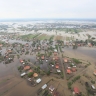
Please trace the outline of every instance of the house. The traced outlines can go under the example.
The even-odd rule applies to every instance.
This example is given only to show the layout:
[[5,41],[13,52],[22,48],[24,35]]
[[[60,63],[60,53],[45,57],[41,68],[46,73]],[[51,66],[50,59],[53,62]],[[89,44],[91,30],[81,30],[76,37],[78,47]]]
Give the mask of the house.
[[41,58],[43,61],[45,59],[44,55],[42,55]]
[[76,72],[78,70],[75,68],[70,69],[73,71],[71,72]]
[[25,76],[27,74],[25,72],[21,74],[21,77]]
[[29,73],[34,71],[32,70],[31,68],[28,72]]
[[21,63],[25,62],[21,59],[20,62]]
[[91,85],[92,89],[96,89],[94,85]]
[[76,87],[74,87],[74,90],[75,94],[79,94],[80,92],[78,88]]
[[53,92],[55,89],[52,85],[49,87],[49,90]]
[[57,52],[54,52],[54,56],[57,56]]
[[59,60],[59,59],[56,55],[55,60]]
[[68,61],[68,59],[66,58],[64,58],[64,62],[67,63]]
[[57,68],[57,72],[60,73],[62,71],[58,69]]
[[54,96],[60,96],[60,93],[56,90],[54,90],[53,95]]
[[87,44],[89,45],[87,46],[92,47],[92,44],[90,43]]
[[57,70],[59,67],[59,65],[56,64],[55,67]]
[[39,74],[35,73],[34,72],[33,77],[38,77],[38,75]]
[[27,43],[24,45],[27,47],[30,45]]
[[51,64],[52,68],[53,67],[55,66]]
[[26,66],[25,65],[24,70],[28,70],[32,67],[29,66]]
[[47,84],[45,84],[41,87],[43,90],[47,88]]
[[38,47],[38,51],[39,50],[42,48]]
[[4,45],[0,44],[0,48],[1,47]]
[[54,49],[54,52],[57,52],[57,49]]
[[40,83],[42,80],[40,78],[36,80],[36,83]]
[[9,48],[7,52],[10,53],[13,51],[10,49]]
[[93,73],[96,77],[96,69]]
[[73,72],[69,69],[65,70],[67,71],[67,74],[71,74]]

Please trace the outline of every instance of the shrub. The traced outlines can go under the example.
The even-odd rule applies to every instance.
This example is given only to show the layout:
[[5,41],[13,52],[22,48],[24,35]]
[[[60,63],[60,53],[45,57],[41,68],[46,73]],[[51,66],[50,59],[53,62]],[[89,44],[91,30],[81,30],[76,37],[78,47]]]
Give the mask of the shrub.
[[76,64],[83,63],[78,60],[79,59],[72,58],[73,62],[75,62]]
[[92,82],[90,83],[95,84],[95,81],[93,80],[90,81]]
[[48,77],[50,74],[50,70],[48,70],[47,73]]
[[31,73],[28,73],[28,77],[31,77],[33,74],[33,72],[29,72]]

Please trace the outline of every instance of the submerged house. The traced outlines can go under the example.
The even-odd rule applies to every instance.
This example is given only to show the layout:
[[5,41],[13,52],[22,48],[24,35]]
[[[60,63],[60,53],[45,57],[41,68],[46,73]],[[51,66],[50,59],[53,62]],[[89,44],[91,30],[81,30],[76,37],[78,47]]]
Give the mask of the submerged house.
[[80,92],[78,88],[76,87],[74,87],[74,93],[76,94],[80,94]]
[[67,63],[68,61],[68,59],[66,58],[64,58],[64,63]]
[[32,67],[29,66],[26,66],[25,65],[24,70],[28,70]]

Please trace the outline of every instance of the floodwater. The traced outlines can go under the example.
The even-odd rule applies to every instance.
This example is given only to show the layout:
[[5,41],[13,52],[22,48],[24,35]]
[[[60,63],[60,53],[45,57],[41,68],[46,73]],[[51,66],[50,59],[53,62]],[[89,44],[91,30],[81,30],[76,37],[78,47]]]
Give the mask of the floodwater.
[[[3,62],[2,63],[0,63],[0,77],[2,79],[4,77],[8,76],[8,75],[12,75],[13,76],[16,77],[16,76],[19,76],[20,77],[20,73],[18,72],[17,67],[20,66],[20,63],[19,60],[17,58],[14,59],[14,62],[11,63],[9,64],[3,64]],[[90,58],[94,58],[94,61],[96,59],[96,48],[90,48],[90,47],[79,47],[80,48],[74,49],[72,47],[69,47],[69,48],[64,48],[64,51],[69,51],[71,53],[77,56],[77,54],[79,55],[79,52],[80,54],[84,54],[86,57],[89,56]],[[25,92],[25,91],[24,91],[26,89],[27,91],[26,92],[29,92],[28,90],[32,90],[32,88],[31,87],[29,88],[29,86],[26,85],[25,81],[24,82],[20,83],[21,85],[18,85],[17,87],[14,87],[14,90],[12,91],[12,93],[11,93],[12,95],[8,95],[8,96],[13,96],[13,95],[16,96],[14,95],[15,93],[18,94],[18,96],[21,96],[18,92],[21,91],[22,94],[23,94],[23,91]],[[34,61],[35,59],[34,55],[32,56],[29,55],[27,57],[26,56],[24,57],[23,55],[22,58],[27,59],[30,58],[30,61],[34,63],[35,61]],[[27,43],[27,42],[24,41],[21,41],[21,40],[9,40],[10,43],[18,42],[18,43],[21,43],[24,44]],[[43,65],[41,64],[41,67],[42,69],[46,69],[47,70],[48,67],[45,61],[44,61],[44,64]],[[25,88],[24,90],[21,87],[23,86]],[[17,93],[14,91],[19,90]],[[28,42],[30,45],[32,42]],[[22,91],[19,88],[21,88],[22,89]],[[5,49],[2,50],[5,51]],[[22,96],[24,96],[24,95],[22,95]],[[27,86],[27,87],[24,86]],[[18,87],[18,86],[20,86]],[[32,92],[30,91],[30,92]],[[13,80],[13,79],[12,79]],[[12,81],[13,82],[13,81]],[[25,85],[24,84],[25,84]],[[9,86],[8,86],[9,87]]]
[[20,66],[19,60],[13,60],[16,61],[9,64],[5,64],[5,62],[3,65],[3,61],[1,64],[0,62],[0,77],[3,77],[9,75],[15,75],[13,76],[18,75],[20,74],[17,69],[18,66]]
[[[85,55],[90,57],[94,59],[96,59],[96,48],[88,47],[79,47],[76,49],[74,49],[71,47],[67,48],[65,48],[65,52],[67,50],[73,53],[74,54],[76,54],[77,52]],[[80,54],[78,54],[78,55],[79,55]]]
[[[66,46],[64,49],[64,51],[68,51],[75,55],[79,54],[78,55],[80,54],[78,53],[83,54],[84,54],[84,55],[94,59],[96,59],[96,48],[91,48],[93,47],[89,48],[91,47],[78,47],[77,49],[73,49],[72,47],[67,48]],[[16,71],[18,73],[17,67],[20,66],[19,60],[15,58],[15,62],[13,62],[10,64],[6,64],[0,63],[0,77],[5,75],[8,74],[14,74],[15,73],[16,75]],[[32,44],[32,42],[27,42],[19,40],[9,40],[10,43],[14,43],[15,42],[24,44],[27,43]],[[32,60],[34,64],[35,60],[34,62],[35,59],[33,55],[33,57],[28,56],[27,59],[29,58],[31,61],[32,63]],[[46,66],[47,64],[43,65],[43,67],[41,64],[41,68],[42,67],[45,69],[47,68],[44,68],[49,66]],[[3,51],[5,51],[5,49],[1,51],[4,53]],[[5,38],[4,40],[6,41]]]

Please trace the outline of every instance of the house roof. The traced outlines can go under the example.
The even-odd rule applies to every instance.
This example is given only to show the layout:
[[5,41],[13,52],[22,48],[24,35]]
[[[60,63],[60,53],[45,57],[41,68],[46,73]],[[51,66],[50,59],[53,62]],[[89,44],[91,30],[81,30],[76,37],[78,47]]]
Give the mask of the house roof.
[[21,63],[25,61],[21,60],[20,60]]
[[53,59],[54,60],[55,60],[54,56]]
[[73,72],[69,69],[67,69],[67,73],[69,74]]
[[57,54],[57,52],[54,52],[54,56],[58,55]]
[[54,67],[58,69],[59,67],[59,65],[57,65]]
[[75,68],[70,69],[74,72],[78,71],[75,69],[77,68]]
[[47,84],[45,84],[40,88],[44,89],[47,88]]
[[33,77],[38,77],[38,75],[39,74],[35,73],[34,72]]
[[26,70],[30,69],[30,66],[26,66],[25,65],[24,70]]
[[64,62],[67,63],[68,61],[68,59],[66,58],[64,58]]
[[37,48],[40,49],[40,47]]
[[60,73],[62,71],[58,69],[57,68],[57,72]]
[[24,45],[28,47],[30,45],[27,43]]
[[55,59],[56,60],[60,59],[56,56]]
[[54,91],[55,88],[51,85],[49,88],[49,90]]
[[60,96],[59,92],[56,90],[55,90],[53,94],[53,96]]
[[46,58],[43,56],[45,55],[41,56],[41,60],[42,59]]
[[31,73],[29,72],[33,72],[33,70],[31,68],[28,72]]
[[78,88],[76,87],[74,87],[74,92],[77,94],[81,93],[80,92]]
[[0,44],[0,48],[1,47],[4,45]]
[[96,75],[96,69],[94,72],[94,75]]

